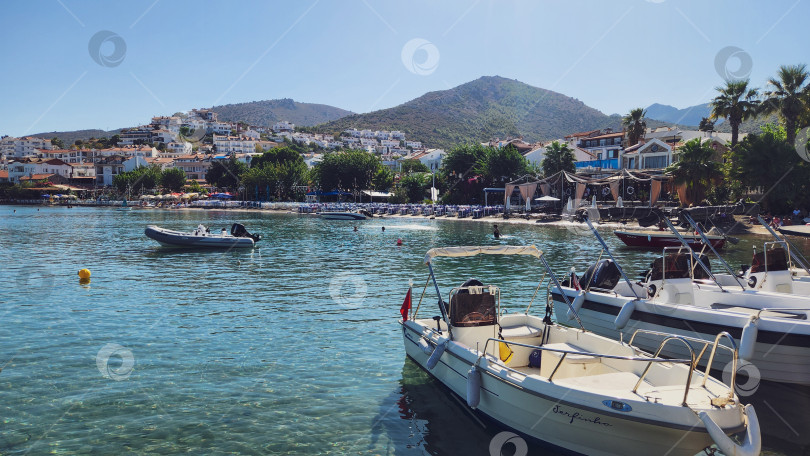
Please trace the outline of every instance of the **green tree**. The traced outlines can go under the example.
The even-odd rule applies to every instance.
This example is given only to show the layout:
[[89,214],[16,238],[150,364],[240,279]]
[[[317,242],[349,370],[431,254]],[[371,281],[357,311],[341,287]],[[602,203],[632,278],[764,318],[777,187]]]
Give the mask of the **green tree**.
[[726,86],[716,87],[716,89],[719,93],[710,104],[712,110],[711,119],[727,118],[732,130],[731,146],[732,150],[736,145],[738,141],[739,129],[740,124],[745,120],[756,115],[759,108],[758,91],[748,87],[749,79],[735,81],[726,81]]
[[715,122],[710,119],[711,118],[703,117],[700,122],[699,125],[698,130],[701,131],[706,132],[710,132],[714,131]]
[[206,174],[206,181],[210,184],[216,187],[228,189],[236,189],[239,185],[240,181],[239,177],[247,171],[247,165],[243,162],[238,160],[233,156],[226,160],[216,160],[212,162]]
[[430,175],[422,173],[413,173],[402,178],[399,183],[400,188],[404,190],[406,197],[407,195],[408,202],[415,203],[421,203],[427,195],[430,185]]
[[501,186],[508,182],[516,179],[528,173],[528,163],[524,156],[519,152],[515,146],[510,144],[502,148],[487,148],[484,154],[478,160],[474,169],[476,173],[482,181],[482,184],[486,186]]
[[136,194],[147,192],[157,188],[160,183],[161,175],[161,169],[156,165],[145,167],[139,167],[134,170],[116,175],[113,179],[113,185],[121,194],[130,191]]
[[400,172],[403,174],[419,173],[430,172],[429,168],[421,162],[415,159],[408,159],[400,162]]
[[253,195],[261,199],[272,199],[289,200],[299,198],[297,187],[305,185],[308,179],[308,168],[301,155],[293,149],[287,146],[279,148],[274,148],[258,156],[252,157],[250,169],[241,176],[248,196]]
[[167,190],[175,192],[178,192],[182,190],[186,182],[186,174],[182,169],[173,167],[164,170],[161,174],[160,181],[162,187]]
[[760,187],[766,193],[762,201],[764,208],[775,213],[786,213],[798,207],[810,207],[810,163],[801,159],[794,149],[793,144],[787,141],[786,130],[782,127],[768,124],[761,127],[762,133],[755,135],[748,135],[740,143],[738,148],[727,153],[727,174],[729,180],[740,182],[743,187],[752,188]]
[[63,149],[65,148],[64,141],[60,139],[57,137],[53,137],[51,140],[51,144],[58,149]]
[[799,118],[808,108],[806,101],[807,89],[808,73],[805,64],[799,65],[786,65],[780,66],[777,76],[768,80],[769,89],[764,93],[765,99],[762,104],[762,112],[767,113],[778,112],[784,121],[786,132],[786,139],[789,144],[793,144],[796,138],[797,124]]
[[635,108],[622,118],[622,126],[626,129],[628,137],[628,146],[632,146],[638,143],[645,133],[646,126],[646,122],[645,118],[646,114],[645,110],[641,108]]
[[720,165],[713,160],[714,150],[708,142],[701,142],[701,138],[695,138],[685,143],[680,149],[678,161],[669,166],[665,172],[673,176],[674,185],[681,185],[686,184],[686,191],[687,201],[680,201],[684,205],[691,203],[699,203],[705,198],[706,190],[711,185],[720,181],[723,175]]
[[349,151],[333,152],[325,154],[322,161],[313,168],[312,176],[317,186],[326,191],[335,190],[360,190],[370,188],[374,177],[377,173],[382,164],[378,157],[362,150],[347,150]]
[[392,186],[394,177],[392,171],[386,166],[380,166],[372,181],[373,188],[378,191],[387,192]]
[[567,144],[554,141],[546,147],[545,157],[542,161],[542,165],[544,176],[547,177],[562,171],[573,173],[576,169],[575,163],[576,161],[573,150],[569,148]]

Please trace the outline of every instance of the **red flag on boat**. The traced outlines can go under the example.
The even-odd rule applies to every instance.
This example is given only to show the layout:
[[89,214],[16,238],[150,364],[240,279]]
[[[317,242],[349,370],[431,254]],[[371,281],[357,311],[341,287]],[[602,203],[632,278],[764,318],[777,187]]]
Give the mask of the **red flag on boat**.
[[403,321],[408,321],[408,314],[410,310],[411,306],[411,287],[408,291],[400,310],[402,317]]
[[571,273],[571,287],[575,289],[576,290],[581,290],[581,286],[577,276],[575,272],[573,270]]

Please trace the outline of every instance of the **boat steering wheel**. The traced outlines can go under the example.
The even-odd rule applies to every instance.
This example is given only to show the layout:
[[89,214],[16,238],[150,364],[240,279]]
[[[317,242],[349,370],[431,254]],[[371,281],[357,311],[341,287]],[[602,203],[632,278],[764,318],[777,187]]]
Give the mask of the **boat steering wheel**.
[[472,323],[481,322],[485,320],[486,318],[484,315],[478,312],[471,312],[464,316],[464,317],[461,322],[462,323]]

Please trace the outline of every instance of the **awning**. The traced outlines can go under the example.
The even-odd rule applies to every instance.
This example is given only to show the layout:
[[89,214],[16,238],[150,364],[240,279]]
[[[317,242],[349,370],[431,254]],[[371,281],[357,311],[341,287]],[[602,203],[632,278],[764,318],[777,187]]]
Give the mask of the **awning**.
[[366,190],[363,190],[362,193],[368,196],[375,197],[384,197],[382,198],[394,196],[393,195],[393,193],[387,192],[382,192]]
[[429,250],[425,257],[424,263],[427,264],[431,262],[433,258],[440,257],[466,257],[475,256],[480,254],[497,255],[529,255],[538,258],[542,257],[542,252],[533,245],[528,246],[462,246],[454,247],[434,248]]

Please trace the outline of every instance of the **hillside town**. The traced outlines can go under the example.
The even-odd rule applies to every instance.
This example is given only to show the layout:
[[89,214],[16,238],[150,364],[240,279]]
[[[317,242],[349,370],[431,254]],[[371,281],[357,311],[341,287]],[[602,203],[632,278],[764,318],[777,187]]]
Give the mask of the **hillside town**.
[[[347,129],[338,136],[297,131],[295,125],[287,121],[280,121],[268,126],[253,126],[240,122],[226,122],[218,120],[217,113],[209,109],[194,109],[181,115],[153,117],[149,124],[127,129],[112,138],[115,146],[104,148],[88,148],[78,141],[68,148],[54,140],[30,136],[0,138],[0,182],[19,184],[47,183],[62,186],[69,190],[97,190],[111,187],[116,175],[142,167],[157,166],[162,170],[176,168],[183,171],[187,180],[205,186],[207,170],[217,161],[234,159],[249,165],[253,157],[285,144],[297,144],[308,151],[301,154],[309,168],[322,161],[324,153],[341,149],[362,150],[379,157],[383,165],[397,173],[404,161],[418,160],[432,173],[440,169],[446,151],[427,148],[419,141],[411,140],[401,131]],[[688,141],[696,138],[709,144],[716,152],[716,160],[721,161],[731,134],[659,126],[654,129],[648,128],[636,144],[627,147],[627,132],[608,129],[573,133],[554,141],[565,144],[574,153],[577,174],[598,177],[624,169],[659,174],[677,159],[680,148]],[[495,138],[481,145],[493,147],[514,146],[529,163],[539,169],[546,155],[546,149],[553,141],[529,143],[520,138]]]
[[249,165],[252,158],[273,148],[292,143],[299,145],[311,152],[301,154],[310,168],[322,160],[324,152],[343,149],[362,150],[379,156],[383,164],[395,171],[402,160],[418,159],[432,170],[438,169],[444,152],[437,149],[425,149],[420,141],[407,140],[403,132],[348,129],[339,136],[296,131],[295,125],[287,121],[279,121],[270,126],[250,126],[241,122],[225,122],[218,120],[217,113],[209,109],[194,109],[182,115],[152,117],[150,124],[123,130],[112,138],[115,146],[104,148],[88,148],[79,141],[68,148],[54,140],[32,136],[0,138],[0,182],[8,182],[16,184],[38,182],[67,186],[75,190],[101,189],[112,186],[115,175],[142,167],[156,165],[162,169],[177,168],[184,172],[187,180],[206,185],[206,173],[215,161],[235,159]]

